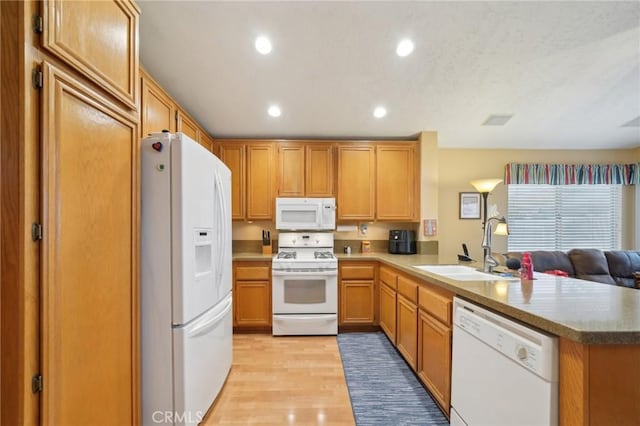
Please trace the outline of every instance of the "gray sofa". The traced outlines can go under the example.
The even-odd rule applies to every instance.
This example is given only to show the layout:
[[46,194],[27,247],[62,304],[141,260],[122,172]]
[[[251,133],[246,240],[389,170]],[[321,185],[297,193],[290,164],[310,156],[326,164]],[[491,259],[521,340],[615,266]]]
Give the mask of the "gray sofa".
[[[567,252],[557,251],[530,251],[535,272],[543,272],[553,270],[560,270],[566,272],[570,277],[632,288],[638,288],[637,281],[634,277],[634,273],[640,272],[640,251],[603,251],[596,249],[573,249]],[[509,258],[522,258],[522,252],[511,252],[505,255]]]

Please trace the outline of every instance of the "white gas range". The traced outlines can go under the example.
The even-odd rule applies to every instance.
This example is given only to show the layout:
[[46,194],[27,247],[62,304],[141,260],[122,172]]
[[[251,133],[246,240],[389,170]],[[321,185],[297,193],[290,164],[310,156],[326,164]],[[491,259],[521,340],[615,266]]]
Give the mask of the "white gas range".
[[338,303],[337,274],[337,259],[333,253],[333,233],[296,233],[280,233],[278,239],[278,253],[274,257],[272,263],[272,287],[273,335],[337,335],[337,307]]

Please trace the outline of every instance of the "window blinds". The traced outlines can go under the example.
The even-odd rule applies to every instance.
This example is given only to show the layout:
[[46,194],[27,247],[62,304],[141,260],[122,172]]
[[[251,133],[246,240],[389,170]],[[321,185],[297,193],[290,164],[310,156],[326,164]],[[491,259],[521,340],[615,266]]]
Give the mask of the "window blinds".
[[508,185],[508,221],[510,234],[508,238],[508,251],[559,250],[565,251],[574,248],[596,248],[604,250],[620,249],[621,240],[621,185]]

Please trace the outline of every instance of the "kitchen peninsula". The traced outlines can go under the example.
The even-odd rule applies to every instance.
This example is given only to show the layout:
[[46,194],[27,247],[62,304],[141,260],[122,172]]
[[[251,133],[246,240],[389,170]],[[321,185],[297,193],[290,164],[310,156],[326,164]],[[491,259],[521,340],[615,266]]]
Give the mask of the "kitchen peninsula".
[[[640,424],[640,408],[636,403],[640,398],[640,291],[570,278],[540,275],[530,284],[524,284],[519,281],[458,281],[415,268],[419,265],[436,264],[457,264],[453,259],[441,259],[436,255],[417,255],[405,256],[383,253],[337,254],[341,266],[356,262],[376,263],[378,270],[390,270],[417,283],[420,289],[452,294],[469,300],[528,325],[559,337],[559,425],[597,424]],[[236,253],[233,261],[250,261],[267,260],[261,254]],[[375,326],[380,324],[381,299],[376,297]],[[381,282],[381,274],[377,274],[377,295],[389,287]]]

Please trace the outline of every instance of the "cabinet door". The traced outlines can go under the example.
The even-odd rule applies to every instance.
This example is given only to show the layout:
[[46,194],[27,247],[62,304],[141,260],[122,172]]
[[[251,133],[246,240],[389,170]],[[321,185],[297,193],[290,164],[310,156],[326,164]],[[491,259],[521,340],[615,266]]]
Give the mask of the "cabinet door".
[[333,189],[334,185],[333,160],[333,144],[323,143],[309,144],[306,147],[306,161],[305,192],[307,197],[332,197],[334,193]]
[[198,142],[204,147],[211,152],[213,152],[213,140],[207,133],[202,130],[199,130],[198,135],[199,133],[199,137]]
[[416,371],[417,365],[417,333],[418,315],[416,305],[399,294],[397,296],[397,339],[396,337],[397,348],[411,367]]
[[375,288],[374,281],[370,280],[363,280],[361,281],[342,281],[341,285],[340,310],[339,321],[340,325],[361,324],[373,325],[375,320],[374,314]]
[[418,368],[417,372],[419,377],[428,388],[439,404],[447,414],[449,413],[450,401],[451,379],[451,328],[444,325],[427,313],[420,311],[419,320],[419,333]]
[[176,128],[178,132],[182,132],[183,133],[192,139],[197,142],[200,140],[199,131],[197,124],[192,120],[182,111],[178,108],[177,121]]
[[232,219],[244,219],[245,215],[245,144],[225,144],[223,143],[219,145],[220,158],[227,166],[231,171],[231,192],[232,214]]
[[139,214],[139,133],[134,117],[121,111],[82,82],[45,62],[43,69],[45,77],[42,110],[42,171],[44,238],[42,243],[41,298],[41,361],[45,385],[42,394],[41,421],[45,424],[139,424],[138,256]]
[[375,196],[375,152],[373,146],[342,144],[338,146],[338,153],[337,220],[374,220]]
[[380,285],[380,326],[393,344],[396,344],[396,292],[385,284],[381,282]]
[[381,220],[394,220],[403,221],[418,220],[419,206],[418,167],[415,144],[395,144],[393,145],[377,145],[376,150],[376,170],[380,171],[376,176],[376,219]]
[[126,0],[94,1],[77,1],[47,0],[43,5],[45,23],[42,41],[43,48],[60,58],[129,107],[137,110],[137,94],[139,69],[138,54],[138,28],[139,10],[134,2]]
[[175,116],[176,106],[170,97],[152,81],[143,75],[142,79],[141,114],[141,135],[143,138],[154,132],[160,132],[164,130],[171,132],[175,132]]
[[236,281],[234,284],[234,326],[239,327],[267,327],[271,326],[272,315],[271,312],[271,286],[269,281]]
[[280,144],[278,147],[279,181],[278,190],[278,196],[283,197],[303,197],[305,194],[305,181],[304,177],[305,173],[305,152],[304,145],[300,144]]
[[274,148],[272,144],[247,144],[247,204],[246,219],[251,220],[272,220],[275,201],[274,194],[275,180],[274,165]]

